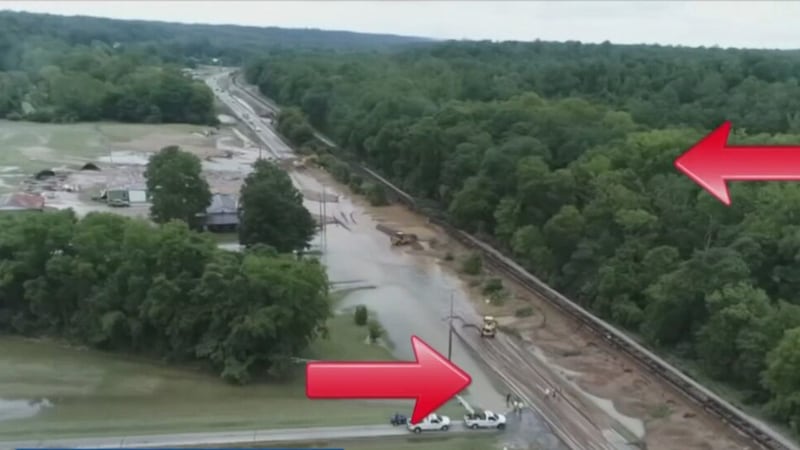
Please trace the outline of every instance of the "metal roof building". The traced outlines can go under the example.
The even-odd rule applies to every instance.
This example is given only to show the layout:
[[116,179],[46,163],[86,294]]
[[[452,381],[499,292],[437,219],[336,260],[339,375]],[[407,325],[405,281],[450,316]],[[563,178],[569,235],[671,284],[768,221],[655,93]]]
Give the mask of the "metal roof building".
[[0,211],[41,211],[44,209],[45,201],[44,197],[40,195],[27,193],[12,193],[10,194],[0,195]]
[[238,197],[232,194],[214,194],[211,199],[211,203],[207,209],[205,217],[206,225],[209,230],[222,229],[235,229],[239,223],[239,208]]

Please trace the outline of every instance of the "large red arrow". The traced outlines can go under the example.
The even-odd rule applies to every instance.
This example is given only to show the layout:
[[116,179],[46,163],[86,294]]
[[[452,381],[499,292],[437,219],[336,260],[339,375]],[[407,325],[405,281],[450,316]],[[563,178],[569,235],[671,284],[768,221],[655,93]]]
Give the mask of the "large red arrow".
[[731,202],[726,181],[800,181],[800,146],[768,146],[764,145],[748,146],[731,146],[727,144],[731,124],[727,121],[716,129],[675,160],[675,167],[694,181],[726,205],[730,206]]
[[417,399],[410,422],[417,423],[444,404],[471,383],[471,377],[417,337],[412,335],[412,345],[416,358],[416,362],[311,362],[307,364],[306,391],[307,397],[311,399]]

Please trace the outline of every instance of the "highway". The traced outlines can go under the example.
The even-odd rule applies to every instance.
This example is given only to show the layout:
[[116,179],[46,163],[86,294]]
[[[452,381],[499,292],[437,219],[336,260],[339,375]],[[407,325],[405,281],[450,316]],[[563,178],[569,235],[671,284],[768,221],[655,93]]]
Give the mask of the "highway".
[[236,89],[230,82],[230,72],[222,72],[204,79],[216,95],[234,114],[237,118],[250,128],[252,132],[273,158],[281,160],[289,160],[295,158],[294,152],[274,131],[269,119],[261,118],[255,110],[232,91]]
[[[346,440],[360,438],[374,438],[398,436],[407,436],[412,433],[404,426],[396,426],[386,425],[372,425],[329,427],[314,427],[304,428],[209,432],[176,434],[112,437],[79,438],[30,441],[0,442],[0,450],[12,450],[22,448],[57,448],[61,449],[80,448],[90,448],[94,449],[113,448],[171,447],[197,445],[239,445],[253,443],[276,443],[329,440]],[[465,427],[461,421],[453,421],[451,430],[444,432],[422,432],[424,436],[456,433],[494,433],[496,430],[471,430]]]

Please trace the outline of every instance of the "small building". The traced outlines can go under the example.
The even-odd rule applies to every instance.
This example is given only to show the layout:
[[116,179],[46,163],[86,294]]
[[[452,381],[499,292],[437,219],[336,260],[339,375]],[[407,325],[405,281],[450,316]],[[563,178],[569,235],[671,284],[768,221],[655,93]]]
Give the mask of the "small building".
[[212,195],[211,203],[206,211],[205,218],[206,228],[210,231],[235,231],[239,223],[239,204],[237,196],[230,194],[221,194],[217,193]]
[[43,196],[37,194],[25,193],[12,193],[10,194],[0,195],[0,212],[38,211],[44,211],[45,201]]
[[110,206],[129,206],[132,204],[137,204],[146,203],[148,200],[148,194],[146,188],[139,186],[134,186],[132,187],[121,187],[108,189],[100,195],[99,199],[105,201]]

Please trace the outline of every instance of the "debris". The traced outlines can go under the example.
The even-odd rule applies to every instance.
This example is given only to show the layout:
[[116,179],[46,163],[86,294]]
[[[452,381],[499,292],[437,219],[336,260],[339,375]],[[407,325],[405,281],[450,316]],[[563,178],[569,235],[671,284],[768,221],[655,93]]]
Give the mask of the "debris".
[[47,178],[53,177],[56,175],[54,171],[49,169],[45,169],[38,172],[34,177],[38,180],[43,180]]
[[18,193],[7,194],[3,196],[0,196],[0,211],[26,211],[33,210],[40,211],[44,209],[45,200],[43,196],[29,193],[18,192]]
[[87,170],[100,171],[101,170],[98,166],[93,163],[90,162],[83,165],[80,170],[85,171],[83,170]]

